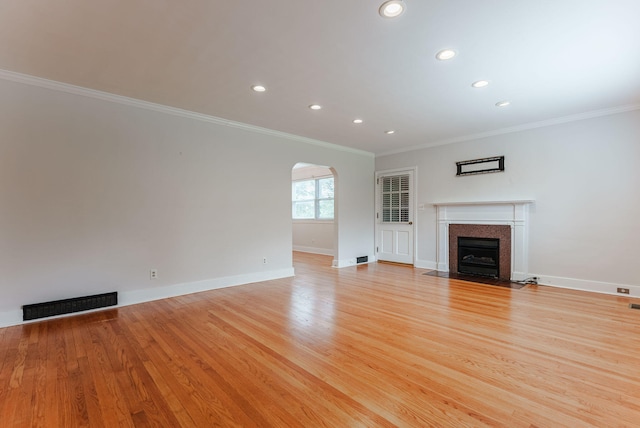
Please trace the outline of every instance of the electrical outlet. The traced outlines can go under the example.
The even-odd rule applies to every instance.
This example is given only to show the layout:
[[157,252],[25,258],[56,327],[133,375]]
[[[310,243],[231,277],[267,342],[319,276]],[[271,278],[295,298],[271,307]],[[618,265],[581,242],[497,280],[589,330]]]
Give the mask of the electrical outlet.
[[617,288],[617,292],[623,294],[629,294],[630,292],[631,291],[627,288]]
[[157,279],[158,277],[158,270],[156,269],[151,269],[150,272],[150,279]]
[[265,257],[263,257],[263,264],[267,264],[267,258]]

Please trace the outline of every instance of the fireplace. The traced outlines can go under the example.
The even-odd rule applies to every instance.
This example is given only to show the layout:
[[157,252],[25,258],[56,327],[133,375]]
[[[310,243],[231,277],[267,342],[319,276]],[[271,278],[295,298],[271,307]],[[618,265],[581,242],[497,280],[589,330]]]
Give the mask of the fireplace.
[[449,272],[485,276],[491,277],[507,281],[511,280],[511,226],[507,225],[463,224],[449,224]]
[[441,272],[458,272],[458,260],[457,256],[458,236],[500,239],[499,250],[499,280],[522,280],[531,275],[528,270],[529,214],[529,207],[534,205],[534,200],[526,200],[447,202],[436,202],[438,227],[437,236],[437,252],[436,269]]
[[458,236],[458,273],[499,278],[499,270],[500,240],[495,238],[484,238],[468,237]]

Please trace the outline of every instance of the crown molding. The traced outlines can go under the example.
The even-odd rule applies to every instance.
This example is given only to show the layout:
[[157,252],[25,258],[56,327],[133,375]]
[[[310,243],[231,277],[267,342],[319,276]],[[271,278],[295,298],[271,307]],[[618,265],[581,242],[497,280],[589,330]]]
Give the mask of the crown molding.
[[0,69],[0,79],[66,93],[134,107],[200,121],[243,130],[255,133],[335,150],[371,157],[375,157],[374,153],[296,135],[243,123],[182,109],[119,95],[33,76],[6,70]]
[[550,119],[542,121],[528,123],[512,127],[504,128],[480,133],[457,137],[395,150],[377,153],[376,157],[391,155],[445,145],[463,142],[501,135],[513,133],[540,128],[589,119],[633,111],[640,110],[640,104],[634,104],[592,111]]

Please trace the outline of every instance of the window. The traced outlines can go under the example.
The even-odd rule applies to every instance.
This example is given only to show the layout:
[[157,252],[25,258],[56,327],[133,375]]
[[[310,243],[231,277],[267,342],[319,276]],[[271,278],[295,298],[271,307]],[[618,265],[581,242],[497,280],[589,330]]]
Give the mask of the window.
[[381,189],[382,195],[382,221],[386,223],[392,223],[409,222],[409,198],[410,194],[409,183],[409,175],[402,175],[398,176],[393,176],[381,177],[382,183]]
[[306,219],[329,220],[334,218],[334,177],[323,178],[295,181],[292,184],[292,215],[293,219]]

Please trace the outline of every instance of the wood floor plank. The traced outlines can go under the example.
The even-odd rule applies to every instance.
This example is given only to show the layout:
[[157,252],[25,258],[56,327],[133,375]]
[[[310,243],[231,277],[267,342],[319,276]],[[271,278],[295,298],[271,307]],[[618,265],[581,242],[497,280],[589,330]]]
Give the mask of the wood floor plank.
[[[258,384],[266,384],[279,400],[287,401],[294,396],[305,395],[310,395],[320,398],[297,406],[309,423],[315,426],[339,426],[356,422],[366,426],[390,426],[389,422],[369,411],[356,401],[302,368],[289,357],[285,358],[278,352],[249,337],[245,337],[245,341],[249,346],[244,347],[241,353],[253,358],[238,363],[246,366],[246,371],[253,377],[259,379]],[[240,347],[234,346],[235,338],[244,335],[243,331],[237,329],[212,315],[209,316],[215,320],[217,325],[225,325],[226,340],[229,345],[229,351],[239,355]]]
[[[176,335],[172,334],[163,322],[151,315],[148,320],[143,317],[139,321],[142,328],[149,333],[157,331],[158,327],[162,328],[163,335],[156,334],[151,340],[145,340],[147,346],[143,349],[148,359],[147,365],[153,363],[152,371],[154,380],[161,389],[169,389],[173,392],[169,397],[172,401],[173,406],[180,406],[187,416],[182,416],[197,421],[197,426],[207,426],[222,422],[228,426],[236,425],[241,426],[252,421],[243,411],[234,413],[230,410],[238,403],[228,396],[234,396],[233,386],[226,383],[222,377],[216,372],[212,374],[212,370],[202,362],[208,357],[202,349],[199,354],[187,347],[184,341],[177,339],[182,336],[182,331]],[[215,382],[208,383],[204,382],[211,377],[215,378]],[[220,387],[222,382],[226,387]]]
[[463,427],[635,427],[640,417],[640,312],[628,309],[629,298],[530,285],[519,290],[425,275],[425,270],[399,265],[373,264],[334,269],[328,256],[294,253],[296,277],[210,291],[94,313],[0,329],[0,426],[10,427],[90,426],[94,427],[195,426],[368,427]]
[[[233,353],[229,348],[233,347],[233,343],[221,334],[217,335],[215,345],[199,349],[195,341],[200,341],[205,331],[202,327],[198,332],[191,332],[179,335],[180,331],[174,325],[166,325],[167,330],[174,329],[172,337],[176,346],[180,348],[187,349],[196,354],[204,353],[213,354],[215,359],[199,359],[199,364],[204,376],[211,376],[219,381],[226,379],[234,379],[233,383],[226,383],[225,392],[232,395],[233,401],[239,404],[238,411],[249,412],[250,419],[257,422],[261,425],[268,425],[297,426],[298,421],[287,407],[272,406],[272,399],[267,388],[259,388],[261,379],[252,374],[251,364],[247,367],[247,356],[244,352],[239,354]],[[268,413],[256,410],[260,408],[269,409]],[[254,403],[262,403],[256,407]]]
[[26,328],[25,330],[21,330],[19,336],[15,340],[15,352],[8,353],[9,360],[7,362],[3,376],[6,380],[2,388],[6,388],[4,400],[4,406],[0,405],[0,410],[3,418],[16,421],[20,424],[25,424],[30,420],[29,408],[25,408],[19,404],[31,397],[32,387],[32,380],[31,373],[33,372],[26,369],[29,364],[28,354],[30,339],[30,332],[31,328]]
[[[57,345],[59,340],[59,336],[64,328],[63,322],[57,320],[44,323],[47,324],[47,334],[40,339],[46,340],[47,344],[46,371],[45,398],[46,402],[44,403],[46,423],[52,426],[60,426],[60,418],[58,410],[58,401],[66,401],[66,397],[58,394],[58,383],[59,373],[58,366],[59,362],[57,358]],[[44,405],[41,402],[40,406]]]
[[[421,412],[415,412],[415,407],[407,406],[404,401],[418,401],[425,393],[425,389],[414,385],[408,380],[402,379],[399,385],[384,379],[385,373],[376,366],[380,349],[373,349],[363,355],[356,354],[357,348],[350,345],[358,338],[348,337],[345,343],[335,343],[337,349],[319,354],[311,349],[311,343],[314,337],[308,337],[310,347],[298,346],[294,351],[289,348],[290,344],[285,340],[282,348],[274,348],[277,353],[287,355],[288,359],[305,368],[308,372],[316,374],[319,378],[326,377],[326,373],[331,373],[335,378],[340,379],[344,378],[350,380],[344,384],[336,384],[346,396],[360,398],[361,393],[366,392],[362,399],[376,408],[377,403],[393,403],[395,411],[391,412],[380,406],[376,411],[396,424],[410,423],[421,425],[425,424],[424,415],[430,412],[431,421],[437,420],[442,417],[451,422],[459,409],[450,408],[448,414],[437,408],[430,409],[433,400],[424,399],[420,402]],[[256,337],[267,338],[271,331],[278,332],[272,327],[262,331],[252,332],[251,326],[247,324],[238,324],[238,329],[250,332]],[[256,325],[271,325],[268,319],[259,319]],[[238,313],[238,308],[231,306],[227,312],[232,313]],[[304,344],[301,334],[295,334],[300,344]],[[342,353],[338,350],[344,346],[349,352]],[[278,343],[277,338],[270,338],[269,343]],[[402,414],[403,418],[397,418],[396,414]],[[323,369],[316,372],[313,367]],[[224,312],[222,307],[216,312]],[[272,313],[270,319],[276,316]],[[224,304],[229,307],[229,302]],[[401,396],[404,400],[398,400]],[[375,397],[374,401],[369,399]]]
[[122,395],[136,426],[140,424],[152,424],[156,426],[180,426],[175,416],[167,407],[161,393],[154,383],[149,373],[145,369],[143,362],[139,353],[135,352],[135,340],[128,330],[128,326],[123,323],[110,322],[102,329],[98,330],[102,340],[110,344],[106,357],[114,371],[118,389]]
[[97,414],[99,414],[100,423],[105,427],[120,426],[131,426],[129,415],[123,411],[117,388],[111,381],[111,367],[105,356],[105,350],[101,341],[97,338],[95,330],[108,320],[113,312],[109,310],[88,315],[85,321],[87,328],[87,334],[80,335],[76,338],[85,351],[80,360],[81,369],[85,380],[84,388],[90,392],[89,414],[92,421],[98,418]]
[[105,426],[134,427],[131,413],[126,398],[127,394],[122,392],[115,376],[113,367],[108,357],[110,344],[102,339],[101,331],[110,329],[110,323],[118,318],[118,310],[110,310],[99,313],[105,317],[90,325],[89,334],[86,340],[90,339],[92,352],[88,354],[90,357],[91,373],[95,380],[96,390],[99,398],[102,411],[105,416]]
[[32,348],[29,352],[29,356],[34,365],[34,376],[33,374],[34,385],[32,389],[32,400],[33,406],[30,410],[31,416],[30,426],[35,427],[46,427],[45,417],[46,413],[46,386],[48,369],[47,368],[48,342],[47,338],[49,325],[48,323],[34,323],[33,326],[38,333],[36,342],[32,344]]

